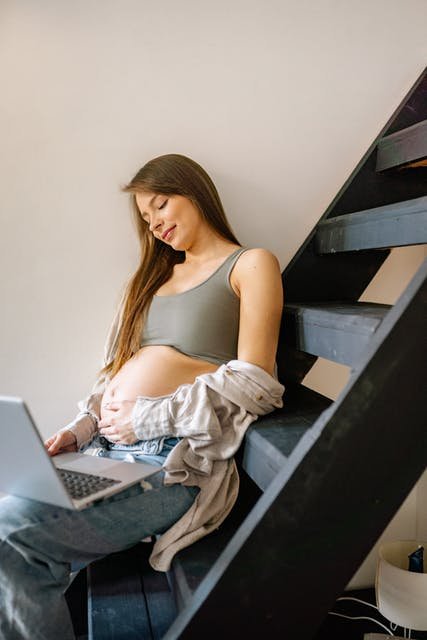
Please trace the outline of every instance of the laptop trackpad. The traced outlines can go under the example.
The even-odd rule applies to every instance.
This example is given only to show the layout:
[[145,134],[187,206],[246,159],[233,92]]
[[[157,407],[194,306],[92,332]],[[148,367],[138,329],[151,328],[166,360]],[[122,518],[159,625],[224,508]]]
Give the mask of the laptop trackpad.
[[123,464],[123,462],[89,455],[72,453],[65,453],[53,457],[53,461],[56,467],[85,473],[99,473],[111,471],[113,468]]

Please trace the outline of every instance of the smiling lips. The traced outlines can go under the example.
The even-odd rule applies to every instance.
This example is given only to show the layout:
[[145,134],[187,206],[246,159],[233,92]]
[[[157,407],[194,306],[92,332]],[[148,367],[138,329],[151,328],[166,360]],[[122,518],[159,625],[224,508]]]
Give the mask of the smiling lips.
[[165,231],[162,235],[162,239],[165,240],[166,240],[173,230],[175,229],[176,225],[172,226],[174,227],[171,227]]

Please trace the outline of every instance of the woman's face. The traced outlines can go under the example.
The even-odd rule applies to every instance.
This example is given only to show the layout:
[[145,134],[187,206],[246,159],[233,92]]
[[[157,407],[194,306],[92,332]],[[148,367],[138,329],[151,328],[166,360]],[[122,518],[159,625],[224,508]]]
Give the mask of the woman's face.
[[135,197],[142,218],[147,224],[150,230],[156,238],[170,245],[174,250],[183,251],[190,249],[196,239],[199,232],[206,224],[199,211],[193,203],[185,197],[180,195],[163,195],[150,192],[138,192]]

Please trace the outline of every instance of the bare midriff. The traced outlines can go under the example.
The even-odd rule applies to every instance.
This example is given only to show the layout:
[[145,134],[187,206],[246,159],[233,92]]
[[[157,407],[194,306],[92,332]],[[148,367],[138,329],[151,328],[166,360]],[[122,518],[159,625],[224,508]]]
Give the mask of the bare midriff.
[[114,401],[125,401],[134,402],[138,396],[156,397],[173,393],[180,385],[194,382],[195,378],[199,375],[217,370],[219,365],[197,358],[186,355],[169,346],[157,345],[150,345],[141,348],[133,357],[128,360],[111,380],[107,386],[103,395],[101,407],[101,416],[104,420],[112,413],[104,407],[106,403]]

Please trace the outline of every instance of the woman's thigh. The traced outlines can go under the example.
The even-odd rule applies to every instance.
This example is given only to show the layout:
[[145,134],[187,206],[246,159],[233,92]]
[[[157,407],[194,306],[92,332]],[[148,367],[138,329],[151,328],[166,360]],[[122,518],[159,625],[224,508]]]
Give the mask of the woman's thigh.
[[31,562],[44,560],[48,558],[54,562],[66,562],[74,567],[84,565],[102,556],[131,546],[149,535],[161,534],[174,524],[191,506],[198,492],[196,487],[185,487],[179,484],[167,486],[163,486],[163,472],[160,471],[149,478],[148,482],[136,485],[81,511],[74,511],[31,500],[13,497],[8,497],[0,500],[0,540],[6,540]]

